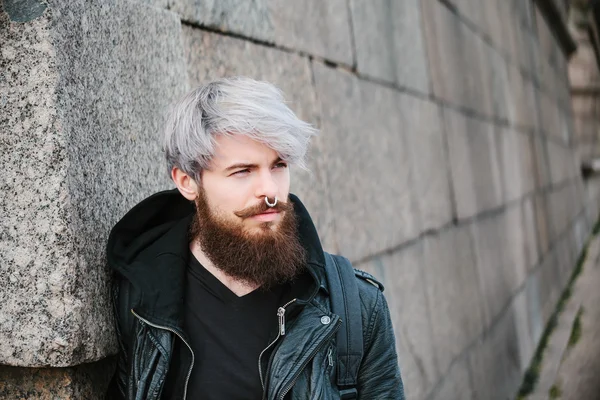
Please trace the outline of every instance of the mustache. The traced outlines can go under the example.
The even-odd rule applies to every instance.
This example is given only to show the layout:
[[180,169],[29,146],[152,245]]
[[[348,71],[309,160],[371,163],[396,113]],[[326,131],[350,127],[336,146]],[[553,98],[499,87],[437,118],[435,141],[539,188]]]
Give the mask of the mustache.
[[236,211],[234,214],[239,217],[245,219],[256,215],[261,214],[269,210],[275,210],[280,212],[293,211],[293,205],[289,202],[284,202],[278,201],[276,205],[270,208],[264,201],[252,206],[251,206],[239,211]]

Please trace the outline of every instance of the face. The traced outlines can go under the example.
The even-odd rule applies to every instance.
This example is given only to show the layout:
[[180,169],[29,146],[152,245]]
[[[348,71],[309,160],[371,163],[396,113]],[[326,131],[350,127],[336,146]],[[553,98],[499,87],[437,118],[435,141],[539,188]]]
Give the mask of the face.
[[266,196],[272,204],[275,197],[281,202],[287,202],[289,193],[290,179],[288,164],[283,161],[275,151],[263,144],[245,136],[235,135],[233,136],[219,136],[216,140],[217,144],[215,154],[208,169],[203,170],[202,174],[201,183],[207,204],[212,214],[232,224],[240,224],[247,233],[260,233],[266,229],[277,230],[286,211],[268,209],[264,212],[257,214],[252,210],[259,210],[265,203]]

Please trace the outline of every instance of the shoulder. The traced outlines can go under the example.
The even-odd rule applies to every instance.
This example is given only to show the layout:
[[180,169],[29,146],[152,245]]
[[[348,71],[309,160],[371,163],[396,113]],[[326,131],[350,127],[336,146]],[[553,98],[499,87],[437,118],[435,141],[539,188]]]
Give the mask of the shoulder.
[[358,281],[364,281],[369,283],[374,286],[382,292],[384,291],[384,285],[372,275],[366,272],[356,268],[352,268],[354,269],[355,276],[360,280]]

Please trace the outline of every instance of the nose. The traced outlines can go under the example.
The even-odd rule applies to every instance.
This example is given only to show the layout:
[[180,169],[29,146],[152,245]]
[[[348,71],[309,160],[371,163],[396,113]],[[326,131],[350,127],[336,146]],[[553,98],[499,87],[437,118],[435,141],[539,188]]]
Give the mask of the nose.
[[277,196],[278,192],[278,186],[275,180],[271,171],[266,171],[260,175],[259,180],[256,191],[256,197],[261,198],[267,197],[272,200],[273,198]]

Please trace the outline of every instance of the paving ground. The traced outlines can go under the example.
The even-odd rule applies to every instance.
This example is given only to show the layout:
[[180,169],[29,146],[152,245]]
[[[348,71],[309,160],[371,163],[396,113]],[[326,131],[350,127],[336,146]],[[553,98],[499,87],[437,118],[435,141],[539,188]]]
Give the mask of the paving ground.
[[[555,391],[556,397],[548,397],[566,400],[600,400],[600,263],[597,256],[591,263],[586,263],[582,272],[575,284],[574,291],[583,309],[580,319],[581,323],[581,335],[578,341],[571,347],[567,348],[562,358],[554,383],[558,390]],[[597,236],[594,241],[600,240]]]

